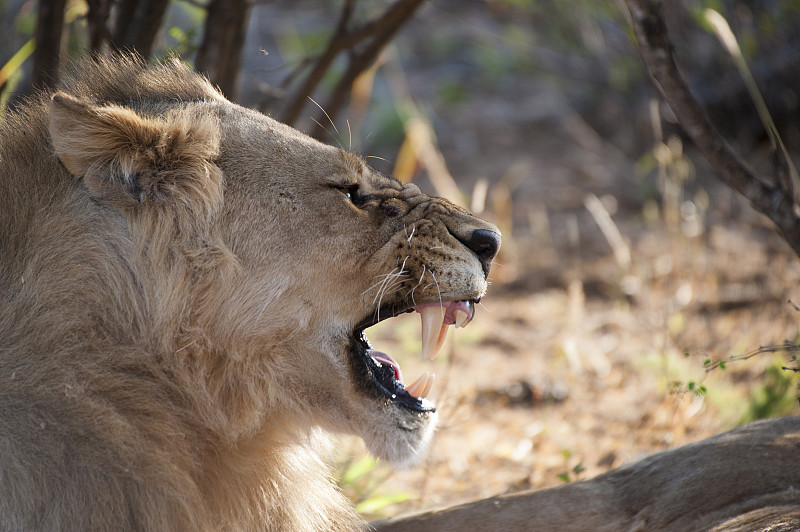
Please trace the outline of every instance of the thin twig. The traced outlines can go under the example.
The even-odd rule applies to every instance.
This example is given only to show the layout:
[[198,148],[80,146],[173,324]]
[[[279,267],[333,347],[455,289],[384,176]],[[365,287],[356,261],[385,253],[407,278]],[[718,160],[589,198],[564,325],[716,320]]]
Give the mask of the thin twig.
[[[708,373],[720,367],[724,367],[729,362],[733,362],[747,360],[761,354],[768,353],[784,352],[785,353],[800,352],[800,344],[795,344],[787,340],[783,344],[777,345],[773,345],[761,346],[747,353],[738,355],[732,355],[724,359],[717,360],[706,365],[705,370]],[[782,368],[785,369],[790,369],[794,371],[800,371],[800,368],[795,369],[791,368]]]

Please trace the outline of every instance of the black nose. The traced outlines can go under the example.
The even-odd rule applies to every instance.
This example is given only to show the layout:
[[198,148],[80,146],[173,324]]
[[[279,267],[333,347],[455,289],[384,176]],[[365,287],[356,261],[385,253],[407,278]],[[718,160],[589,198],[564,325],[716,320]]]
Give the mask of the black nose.
[[496,255],[500,247],[501,237],[499,233],[485,229],[479,229],[472,232],[469,238],[462,242],[471,250],[475,253],[481,264],[485,275],[488,276],[492,260]]

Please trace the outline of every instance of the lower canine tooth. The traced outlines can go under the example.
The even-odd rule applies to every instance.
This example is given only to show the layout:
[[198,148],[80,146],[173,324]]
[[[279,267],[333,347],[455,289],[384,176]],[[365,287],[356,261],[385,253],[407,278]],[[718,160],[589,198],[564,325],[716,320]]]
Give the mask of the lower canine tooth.
[[427,371],[425,372],[415,381],[409,385],[405,387],[406,392],[410,395],[416,398],[422,396],[424,397],[423,393],[426,389],[429,378]]
[[455,328],[461,328],[465,326],[469,321],[469,317],[468,313],[460,309],[454,310],[455,324]]
[[419,310],[421,322],[422,358],[433,360],[443,344],[447,333],[447,325],[444,324],[444,317],[445,311],[443,306],[432,305],[423,308]]
[[420,394],[421,399],[422,398],[427,398],[431,390],[435,380],[435,374],[431,373],[428,378],[424,388]]

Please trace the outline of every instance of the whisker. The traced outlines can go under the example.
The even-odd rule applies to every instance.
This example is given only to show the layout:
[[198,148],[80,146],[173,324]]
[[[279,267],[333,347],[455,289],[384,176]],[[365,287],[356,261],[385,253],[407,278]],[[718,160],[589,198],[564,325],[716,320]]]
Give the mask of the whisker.
[[[388,276],[384,279],[384,282],[376,296],[377,300],[376,319],[380,322],[380,311],[382,300],[390,288],[392,289],[403,281],[402,277],[404,276],[405,272],[404,267],[410,255],[407,255],[400,266],[399,272],[392,278]],[[375,297],[373,300],[373,305],[375,302]],[[392,272],[396,269],[395,267]]]
[[436,286],[439,299],[440,305],[442,304],[441,292],[438,283],[435,276],[432,271],[429,271],[429,273],[433,279]]
[[314,122],[334,139],[341,149],[344,150],[344,148],[341,144],[337,137],[332,134],[328,128],[327,128],[314,118],[312,116],[311,119]]
[[383,286],[383,287],[380,293],[380,297],[378,300],[376,311],[376,317],[377,321],[380,321],[380,311],[382,304],[382,300],[389,290],[395,286],[398,282],[394,282]]
[[[393,278],[403,273],[401,268],[399,272],[395,273],[393,272],[398,268],[395,268],[390,275],[384,278],[380,284],[378,291],[373,299],[373,304],[374,304],[382,298],[384,290],[386,285],[392,282]],[[380,304],[377,305],[380,306]]]
[[376,159],[381,160],[390,164],[393,164],[393,162],[383,157],[371,155],[368,155],[364,157],[367,158],[372,158]]
[[404,268],[407,261],[410,256],[411,255],[407,255],[404,259],[402,264],[401,265],[400,269],[402,274],[404,272]]
[[398,287],[404,283],[405,279],[398,277],[391,283],[386,286],[384,290],[384,295],[386,295],[394,291]]
[[398,268],[394,268],[391,273],[381,274],[376,275],[373,277],[381,277],[382,279],[376,282],[360,294],[362,296],[369,291],[373,289],[386,282],[386,278],[396,275],[394,271]]
[[[408,236],[407,241],[410,244],[415,232],[416,226],[414,225],[412,225],[412,230],[411,235]],[[430,248],[433,249],[435,248]]]
[[414,293],[417,287],[419,287],[421,283],[425,273],[426,269],[426,266],[427,265],[423,264],[423,270],[418,282],[415,286],[411,288],[410,292],[411,300],[415,307],[416,303]]
[[392,286],[398,282],[402,282],[405,276],[405,272],[401,271],[391,276],[386,278],[382,284],[382,289],[385,293],[389,286]]
[[390,276],[396,275],[395,269],[396,271],[398,268],[399,267],[395,267],[393,271],[388,273],[378,274],[377,274],[372,277],[379,278],[384,278]]
[[340,133],[331,118],[321,105],[314,100],[314,99],[309,96],[307,96],[309,100],[317,106],[325,115],[328,119],[331,124],[338,135],[340,135]]
[[368,292],[375,288],[376,288],[384,281],[382,280],[376,282],[361,293],[360,295],[363,296]]

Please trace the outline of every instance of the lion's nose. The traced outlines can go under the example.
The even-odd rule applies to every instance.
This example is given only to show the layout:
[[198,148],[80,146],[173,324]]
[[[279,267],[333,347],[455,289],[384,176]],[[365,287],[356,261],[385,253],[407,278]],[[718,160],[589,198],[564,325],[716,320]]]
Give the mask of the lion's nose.
[[485,275],[488,276],[492,260],[496,255],[500,247],[501,237],[499,233],[488,229],[478,229],[473,231],[468,239],[462,241],[467,247],[475,253],[481,264]]

